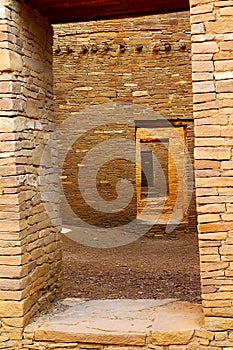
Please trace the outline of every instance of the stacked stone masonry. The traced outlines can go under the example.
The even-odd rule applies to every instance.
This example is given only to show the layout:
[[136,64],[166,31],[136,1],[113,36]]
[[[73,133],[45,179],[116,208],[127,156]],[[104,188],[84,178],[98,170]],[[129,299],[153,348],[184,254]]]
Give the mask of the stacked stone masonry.
[[[75,213],[87,222],[98,226],[107,220],[107,216],[89,209],[83,199],[78,187],[77,165],[83,167],[82,159],[96,144],[105,141],[109,134],[114,137],[119,135],[119,123],[132,125],[135,123],[131,111],[123,119],[116,110],[111,121],[116,124],[115,128],[111,125],[110,131],[105,115],[108,105],[125,103],[141,106],[152,111],[150,119],[167,118],[171,123],[171,130],[183,128],[185,135],[182,141],[188,150],[192,163],[194,146],[193,127],[191,59],[190,16],[189,12],[178,13],[157,15],[114,20],[94,21],[82,23],[71,23],[54,26],[54,81],[55,107],[58,125],[68,119],[73,117],[72,130],[67,130],[67,134],[73,135],[83,128],[85,137],[74,144],[66,157],[63,167],[63,186],[66,198]],[[135,217],[143,209],[143,204],[140,199],[140,181],[135,179],[136,171],[131,169],[131,165],[113,163],[106,165],[99,183],[97,178],[97,188],[104,200],[115,200],[116,173],[123,174],[122,167],[128,167],[131,181],[134,185],[135,195],[130,205],[121,216],[124,222]],[[148,234],[153,236],[165,232],[166,224],[159,224],[168,222],[177,197],[178,180],[176,174],[176,166],[172,168],[172,161],[177,163],[184,164],[179,150],[173,159],[169,157],[169,166],[171,170],[167,179],[167,186],[171,191],[161,217]],[[195,233],[197,225],[196,220],[195,195],[193,195],[188,212],[184,210],[183,224],[178,227],[177,231]],[[92,106],[99,106],[98,114],[102,107],[101,121],[105,126],[90,132],[93,127],[93,118],[88,118],[84,113]],[[156,196],[154,201],[149,204],[149,211],[142,217],[156,221],[153,209],[156,205]],[[63,223],[69,225],[73,222],[63,200],[64,206],[62,212]],[[112,225],[119,226],[119,215],[108,215]],[[193,175],[188,171],[183,175],[190,183]],[[63,140],[58,140],[62,152],[66,151]],[[135,129],[131,127],[130,138],[135,141]],[[144,110],[137,118],[144,119]],[[92,190],[91,186],[85,191],[94,192],[96,188]],[[161,179],[155,179],[159,185]],[[187,196],[183,202],[187,201]]]
[[195,169],[197,204],[202,287],[203,309],[205,316],[207,330],[213,332],[214,336],[210,343],[213,349],[229,349],[233,348],[232,331],[233,326],[232,309],[233,284],[232,279],[233,256],[232,233],[233,226],[232,205],[233,196],[232,159],[233,132],[232,105],[233,88],[232,71],[233,59],[232,55],[233,1],[205,1],[193,0],[191,11],[193,78],[193,88],[195,131]]
[[[39,343],[25,333],[25,339],[29,339],[29,343],[22,344],[23,329],[30,319],[56,296],[60,285],[60,242],[58,232],[59,222],[52,224],[48,218],[40,197],[38,166],[40,159],[38,147],[45,144],[45,140],[54,129],[51,65],[52,49],[52,32],[48,22],[26,5],[18,1],[0,0],[0,34],[2,39],[0,44],[1,96],[0,106],[1,110],[0,126],[1,130],[1,184],[0,207],[1,211],[0,270],[0,286],[1,348],[13,349],[33,349],[44,350],[48,349],[109,348],[105,346],[96,346],[92,344],[83,347],[76,343]],[[205,329],[196,332],[191,344],[154,345],[152,349],[165,350],[205,349],[218,350],[229,350],[233,348],[233,317],[232,313],[233,293],[232,273],[233,267],[233,216],[232,146],[233,112],[232,106],[233,88],[232,66],[233,1],[192,0],[191,9],[191,25],[193,76],[193,101],[195,125],[195,170],[201,269],[201,276]],[[170,113],[162,103],[164,116]]]
[[60,285],[61,257],[60,251],[59,222],[55,225],[50,222],[42,201],[39,184],[40,180],[38,172],[44,144],[54,129],[54,116],[52,98],[52,30],[48,22],[37,13],[24,4],[17,1],[0,1],[0,34],[1,38],[0,51],[0,89],[1,97],[0,101],[1,115],[0,121],[1,155],[0,182],[1,186],[0,199],[0,229],[1,233],[0,244],[0,347],[16,349],[18,340],[22,339],[22,331],[33,315],[42,310],[58,293]]

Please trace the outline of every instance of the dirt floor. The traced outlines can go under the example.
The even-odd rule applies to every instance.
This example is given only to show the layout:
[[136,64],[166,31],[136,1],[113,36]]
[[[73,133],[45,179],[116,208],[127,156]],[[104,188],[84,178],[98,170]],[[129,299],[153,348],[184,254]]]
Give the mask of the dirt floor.
[[107,249],[99,249],[83,246],[63,236],[63,258],[64,266],[63,283],[64,289],[63,291],[64,297],[74,297],[92,299],[106,299],[127,298],[131,299],[152,298],[158,299],[171,298],[176,298],[197,303],[201,301],[200,292],[199,259],[198,252],[197,237],[188,234],[178,238],[170,236],[155,238],[150,238],[144,237],[135,242],[128,245],[117,248]]

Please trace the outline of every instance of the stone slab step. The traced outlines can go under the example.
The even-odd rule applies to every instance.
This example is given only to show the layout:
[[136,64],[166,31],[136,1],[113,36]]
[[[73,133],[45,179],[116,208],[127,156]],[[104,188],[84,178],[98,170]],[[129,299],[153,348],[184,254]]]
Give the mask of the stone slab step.
[[70,343],[74,342],[90,344],[98,344],[136,346],[144,347],[150,345],[171,345],[188,344],[193,336],[195,330],[200,329],[203,325],[203,317],[201,309],[201,305],[192,304],[171,299],[161,300],[99,300],[87,301],[80,299],[66,299],[60,302],[59,306],[49,314],[41,317],[27,327],[25,333],[34,333],[34,337],[36,341],[43,341],[56,343]]

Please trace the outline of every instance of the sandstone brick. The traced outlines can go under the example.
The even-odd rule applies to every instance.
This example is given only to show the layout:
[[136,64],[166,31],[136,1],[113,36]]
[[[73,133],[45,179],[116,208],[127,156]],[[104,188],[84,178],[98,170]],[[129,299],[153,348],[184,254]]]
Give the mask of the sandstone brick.
[[204,127],[202,126],[196,126],[194,129],[195,136],[198,137],[203,136],[203,137],[220,136],[220,126],[214,125],[208,125]]
[[225,212],[225,204],[208,204],[206,205],[198,206],[197,211],[198,209],[198,213],[214,213]]
[[[194,23],[205,23],[207,21],[215,21],[216,17],[215,13],[207,13],[205,14],[192,15],[191,17],[191,21],[192,25]],[[208,27],[208,32],[211,32],[211,29],[210,31]]]
[[233,255],[233,245],[223,245],[220,249],[220,254],[223,255]]
[[194,82],[193,85],[193,92],[196,93],[205,93],[214,92],[215,90],[215,86],[213,82],[211,81],[206,81],[208,82],[204,81],[206,82]]
[[[233,76],[232,72],[227,71],[225,72],[218,72],[214,73],[214,76],[216,80],[232,79],[233,77]],[[224,91],[223,91],[224,93],[226,92]],[[229,93],[228,90],[227,93]],[[222,86],[221,88],[223,88]]]
[[206,22],[205,27],[206,27],[206,31],[212,33],[222,33],[220,34],[228,33],[232,33],[233,31],[233,24],[230,20],[223,18],[220,19],[219,18],[217,22]]
[[233,213],[233,204],[228,204],[226,205],[227,209],[227,212],[232,213]]
[[205,4],[195,7],[191,8],[191,15],[202,14],[206,13],[210,13],[211,12],[212,14],[213,8],[213,4],[211,3],[207,4]]
[[225,221],[233,221],[233,214],[227,213],[223,213],[222,215],[221,213],[222,220]]
[[233,92],[233,79],[228,79],[230,80],[222,81],[217,81],[216,84],[216,91],[219,92]]
[[13,51],[4,49],[0,49],[0,71],[3,72],[21,72],[23,67],[23,63],[22,58],[19,54]]
[[[225,270],[229,265],[229,263],[227,262],[213,262],[211,263],[201,263],[201,270],[204,271],[210,271]],[[213,294],[209,294],[204,296],[204,299],[211,300],[221,299],[220,300],[224,299],[223,296],[224,298],[224,294],[220,293],[215,293]],[[225,296],[230,297],[231,294],[227,293]]]
[[207,41],[209,42],[199,43],[193,43],[192,46],[192,50],[194,54],[196,53],[200,54],[201,53],[207,54],[205,53],[215,53],[219,51],[219,48],[216,42],[214,41]]
[[197,61],[197,60],[192,62],[192,71],[195,72],[213,72],[214,70],[214,65],[212,61],[211,60],[205,61]]
[[209,232],[214,232],[229,231],[233,229],[233,223],[231,222],[223,222],[219,221],[221,222],[211,223],[201,223],[198,225],[200,232],[204,232],[202,233]]
[[231,187],[232,185],[232,178],[230,177],[215,177],[213,178],[200,178],[196,179],[196,186],[199,187]]
[[231,155],[230,148],[214,148],[208,147],[196,147],[194,153],[195,151],[195,158],[198,159],[210,159],[223,160],[230,159],[231,157]]
[[[194,104],[195,103],[210,101],[214,100],[216,96],[215,97],[215,93],[207,93],[205,94],[195,94],[193,97]],[[195,74],[202,74],[200,73],[192,73]]]
[[214,66],[217,72],[218,71],[223,71],[221,72],[228,71],[232,71],[233,67],[233,61],[231,60],[219,60],[214,62]]
[[198,215],[198,222],[202,223],[205,222],[217,222],[221,219],[220,218],[219,214],[204,214],[202,215]]
[[[195,160],[195,169],[207,169],[216,170],[220,169],[220,162],[215,160]],[[213,189],[209,189],[209,191],[214,191]],[[207,190],[206,191],[207,193]]]
[[203,23],[197,23],[199,24],[194,24],[191,26],[192,34],[204,34],[205,32],[205,28]]
[[207,317],[206,320],[206,326],[208,330],[217,331],[223,331],[227,329],[229,330],[233,329],[233,322],[232,318],[214,317]]

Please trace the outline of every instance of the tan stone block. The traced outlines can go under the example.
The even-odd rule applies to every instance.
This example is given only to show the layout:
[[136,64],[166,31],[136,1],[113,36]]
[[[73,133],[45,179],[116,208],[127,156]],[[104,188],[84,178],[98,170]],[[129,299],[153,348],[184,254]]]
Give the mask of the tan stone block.
[[220,125],[227,125],[228,123],[229,118],[227,115],[219,114],[221,115],[217,114],[220,112],[209,112],[209,114],[205,116],[206,112],[207,111],[202,111],[202,115],[199,114],[201,112],[195,112],[195,114],[198,114],[197,117],[198,119],[194,119],[195,125],[215,125],[213,124]]
[[24,301],[0,301],[0,316],[3,317],[11,317],[16,318],[14,317],[19,317],[23,316],[26,312],[27,307],[29,303],[28,302],[27,300],[22,300]]
[[220,220],[220,215],[218,214],[205,214],[203,215],[198,215],[198,222],[201,223],[212,222],[216,222]]
[[209,42],[199,43],[193,43],[192,46],[192,51],[195,55],[195,53],[199,54],[202,53],[206,54],[211,53],[215,53],[219,51],[219,48],[216,42],[214,41],[207,41]]
[[211,247],[201,248],[200,246],[199,250],[202,256],[203,255],[219,255],[218,248],[219,247]]
[[231,152],[230,148],[218,147],[220,148],[208,147],[196,147],[194,151],[195,157],[197,159],[210,159],[223,160],[230,159],[231,157]]
[[214,41],[215,39],[215,35],[214,35],[210,33],[208,34],[200,34],[192,35],[191,40],[192,38],[192,42],[196,43]]
[[13,131],[14,129],[14,120],[12,118],[2,117],[0,119],[0,132],[4,132],[8,133]]
[[231,245],[227,244],[229,245],[224,245],[221,247],[220,248],[220,254],[223,255],[233,255],[233,245]]
[[210,60],[208,61],[193,61],[192,64],[192,71],[195,72],[211,72],[211,74],[214,70],[214,65],[212,61]]
[[180,332],[176,331],[172,332],[160,332],[158,331],[153,334],[153,344],[162,345],[164,346],[174,344],[179,344],[183,345],[184,344],[188,344],[194,333],[194,331],[192,330],[187,330]]
[[[26,112],[29,117],[37,117],[39,112],[38,106],[38,102],[37,100],[29,99],[28,98],[26,105]],[[32,125],[33,129],[35,128],[34,123],[34,121]]]
[[214,333],[207,331],[204,329],[200,330],[197,330],[195,333],[196,336],[203,339],[213,340],[214,338]]
[[[215,100],[216,96],[215,93],[207,93],[197,94],[198,93],[194,94],[193,98],[194,104],[197,103],[209,101]],[[201,73],[192,73],[195,74],[203,74]],[[208,123],[206,124],[211,124],[209,123]],[[211,72],[210,74],[212,74]]]
[[233,69],[233,61],[231,60],[219,60],[214,62],[214,66],[216,71],[232,71]]
[[[196,82],[197,81],[204,81],[213,80],[214,74],[215,73],[209,72],[201,72],[203,73],[197,72],[199,73],[193,73],[192,76],[192,80]],[[209,95],[207,94],[206,94],[204,95]]]
[[216,109],[221,107],[221,102],[217,100],[213,101],[207,102],[205,102],[198,104],[194,104],[193,108],[194,112],[199,111],[208,110],[212,110],[216,108]]
[[220,18],[222,19],[219,19],[215,22],[205,22],[206,32],[211,33],[218,33],[222,34],[227,33],[232,33],[233,31],[233,25],[232,21],[224,18]]
[[232,213],[233,213],[233,204],[228,204],[226,205],[227,209],[227,212]]
[[205,307],[209,308],[213,307],[213,308],[217,307],[215,308],[224,307],[231,307],[231,302],[227,300],[203,300],[203,305],[204,309]]
[[22,264],[22,258],[23,260],[22,256],[0,256],[0,265],[9,265],[7,266],[11,265],[18,266]]
[[[203,169],[218,170],[220,169],[220,164],[222,164],[218,161],[212,160],[195,160],[195,169],[199,169],[199,170]],[[213,190],[213,189],[209,189],[210,192],[215,190]],[[206,194],[207,192],[209,190],[206,190]]]
[[229,80],[221,81],[217,81],[216,84],[216,91],[219,92],[233,92],[233,79],[227,79]]
[[18,232],[20,230],[19,225],[19,221],[12,221],[2,220],[1,223],[0,228],[0,232]]
[[[214,74],[215,80],[221,80],[232,79],[233,77],[233,72],[226,71],[224,72],[215,72]],[[224,91],[223,91],[224,93],[226,92]],[[229,93],[228,90],[227,93]],[[220,90],[219,92],[221,92]]]
[[203,299],[211,301],[212,300],[230,300],[228,301],[232,300],[233,294],[233,292],[214,292],[216,293],[203,294]]
[[208,279],[219,278],[224,278],[224,272],[223,270],[220,270],[216,271],[201,271],[201,275],[202,281],[204,281]]
[[196,191],[196,195],[197,197],[208,196],[214,196],[218,195],[217,189],[215,188],[197,188]]
[[233,187],[232,189],[229,185],[228,188],[218,188],[218,192],[220,196],[224,196],[233,195]]
[[[224,291],[222,292],[228,291],[232,292],[233,290],[233,285],[224,285],[219,288],[219,292],[221,292]],[[226,271],[228,271],[227,269]],[[231,272],[233,272],[232,270]]]
[[194,129],[195,136],[199,137],[203,136],[203,137],[220,136],[220,126],[216,125],[206,125],[205,127],[201,126],[195,126]]
[[213,10],[213,4],[211,3],[207,4],[202,4],[198,6],[194,7],[191,7],[191,15],[201,14],[208,13],[212,12]]
[[209,81],[205,82],[194,82],[193,85],[193,93],[203,93],[201,92],[205,93],[214,92],[215,90],[215,86],[213,82],[212,81]]
[[[213,138],[196,138],[195,141],[195,147],[225,147],[232,146],[233,142],[229,139],[227,139],[223,137],[218,137]],[[204,166],[203,169],[207,168],[208,167]],[[205,161],[209,163],[207,160]],[[220,165],[220,161],[219,164]],[[219,167],[220,170],[220,166]]]
[[191,28],[192,34],[204,34],[205,32],[205,28],[203,23],[200,23],[196,24],[192,24]]
[[229,231],[233,229],[233,222],[225,222],[221,221],[223,222],[209,223],[205,223],[207,224],[201,223],[198,226],[199,231],[204,233],[205,232],[221,232],[222,229],[223,233],[225,231]]
[[226,171],[222,171],[222,176],[229,176],[227,177],[232,176],[233,176],[233,170],[224,170]]
[[214,339],[217,341],[221,341],[226,339],[228,335],[227,332],[227,331],[223,332],[216,332],[214,336]]
[[23,68],[23,64],[22,57],[17,53],[13,51],[5,49],[0,49],[0,71],[3,72],[21,72]]
[[[192,25],[194,23],[205,23],[207,21],[215,21],[216,17],[215,13],[205,13],[207,14],[193,15],[191,17],[191,21]],[[208,30],[208,32],[213,32],[210,30]]]
[[223,213],[222,215],[221,213],[222,220],[225,221],[232,221],[233,223],[233,214],[229,213]]
[[227,7],[220,8],[220,15],[223,16],[233,16],[233,8],[229,6],[230,7],[225,6]]
[[[225,270],[229,265],[229,263],[227,262],[215,262],[211,263],[201,263],[201,269],[203,272],[206,271],[210,271]],[[215,292],[215,296],[211,298],[213,298],[213,300],[218,299],[219,294],[217,296]],[[205,297],[205,299],[212,300],[207,298],[209,297]],[[222,297],[223,299],[223,296]]]
[[232,318],[214,317],[207,317],[206,320],[206,326],[207,330],[210,330],[215,332],[218,331],[222,331],[229,330],[233,329],[233,320]]
[[0,265],[0,277],[3,278],[19,278],[27,275],[28,271],[28,270],[27,266],[14,266],[4,265]]
[[221,136],[226,137],[233,137],[233,126],[221,126]]
[[223,232],[217,232],[213,233],[203,233],[199,235],[199,238],[202,240],[214,240],[219,241],[217,240],[222,240],[224,241],[226,239],[227,235],[227,233]]
[[214,240],[210,241],[206,240],[206,241],[199,240],[199,247],[202,248],[220,247],[222,243],[220,242],[222,241],[215,240],[217,241],[212,241]]
[[196,178],[205,177],[203,178],[209,177],[213,177],[220,176],[220,170],[215,170],[205,169],[203,170],[195,170],[195,174]]
[[207,204],[215,204],[224,203],[224,205],[230,201],[231,201],[231,196],[224,196],[216,195],[218,196],[202,197],[197,198],[197,201],[198,205]]
[[212,178],[200,178],[196,179],[196,186],[199,187],[215,187],[213,188],[220,187],[232,187],[232,178],[230,177],[214,177]]
[[220,255],[200,255],[200,262],[203,263],[209,263],[216,262],[220,261],[221,258]]
[[139,335],[133,333],[129,334],[117,334],[119,333],[111,334],[106,334],[106,332],[102,332],[98,331],[96,333],[87,333],[87,331],[84,333],[78,332],[74,330],[75,326],[70,326],[68,331],[64,331],[61,326],[57,325],[58,326],[50,326],[49,330],[41,329],[35,330],[35,340],[48,340],[56,342],[73,342],[105,344],[128,345],[145,345],[145,336],[142,334],[137,334]]
[[[194,54],[193,52],[192,57],[192,63],[195,63],[195,61],[209,61],[207,62],[211,63],[211,65],[214,69],[212,60],[213,58],[213,54]],[[212,71],[214,70],[213,68]]]
[[198,206],[197,211],[199,213],[218,213],[225,212],[225,204],[208,204],[206,205]]

